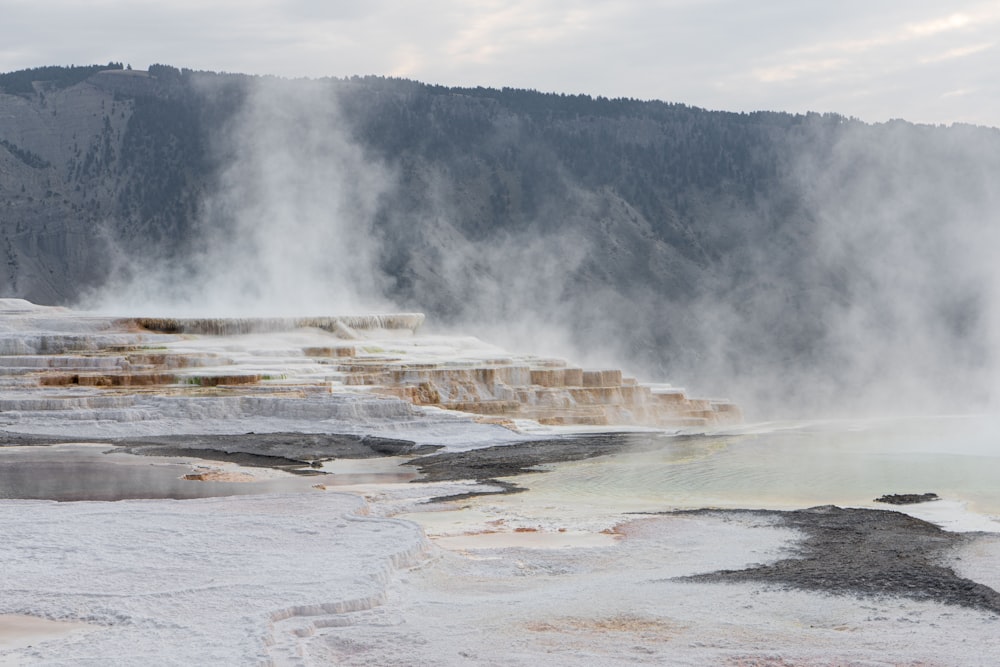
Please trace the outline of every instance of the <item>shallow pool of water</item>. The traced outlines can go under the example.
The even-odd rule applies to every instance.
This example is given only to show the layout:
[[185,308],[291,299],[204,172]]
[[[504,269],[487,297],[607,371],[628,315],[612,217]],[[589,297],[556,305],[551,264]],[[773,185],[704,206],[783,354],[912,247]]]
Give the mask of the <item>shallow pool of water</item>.
[[680,439],[653,434],[637,437],[636,447],[614,455],[547,466],[548,472],[510,478],[530,491],[512,496],[477,499],[472,504],[495,506],[525,517],[571,516],[580,521],[632,511],[643,512],[707,507],[788,509],[827,504],[892,508],[872,501],[883,494],[934,492],[960,510],[1000,517],[1000,423],[992,417],[939,417],[875,421],[769,425],[730,435]]
[[0,499],[44,499],[60,501],[113,501],[131,499],[188,499],[224,496],[307,491],[324,476],[300,476],[267,469],[240,468],[229,464],[219,464],[221,470],[243,472],[254,477],[254,481],[221,482],[183,479],[187,475],[214,469],[207,461],[139,456],[116,451],[106,445],[74,444],[62,445],[0,448]]

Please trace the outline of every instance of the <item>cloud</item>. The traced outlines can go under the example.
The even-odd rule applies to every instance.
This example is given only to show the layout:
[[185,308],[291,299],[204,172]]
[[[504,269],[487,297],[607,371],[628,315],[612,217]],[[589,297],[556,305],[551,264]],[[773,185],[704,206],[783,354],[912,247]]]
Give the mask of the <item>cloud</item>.
[[522,2],[477,2],[478,9],[445,46],[444,53],[451,57],[461,59],[464,63],[479,64],[493,62],[526,47],[548,47],[581,37],[594,28],[595,10],[583,7],[566,9],[562,6],[544,3]]
[[848,62],[845,58],[832,58],[821,60],[809,60],[793,63],[788,63],[773,67],[754,70],[754,74],[757,80],[766,83],[789,81],[805,76],[813,76],[842,69]]
[[962,88],[946,92],[941,97],[949,97],[966,96],[971,95],[978,91],[975,89]]
[[919,62],[925,64],[937,63],[954,59],[963,58],[990,50],[996,48],[997,42],[988,42],[950,49],[945,52],[923,58]]
[[[985,56],[996,48],[995,33],[1000,16],[996,3],[982,4],[969,3],[944,14],[935,6],[915,5],[911,8],[853,14],[846,8],[847,17],[832,17],[826,26],[775,40],[773,48],[758,51],[745,61],[742,70],[723,74],[718,89],[728,97],[745,96],[741,106],[793,111],[833,111],[875,122],[899,117],[918,122],[946,123],[962,121],[997,126],[1000,120],[985,101],[997,93],[991,82],[994,69]],[[954,89],[977,89],[981,95],[960,102],[958,97],[944,95]]]
[[899,39],[902,39],[902,35],[911,35],[917,38],[927,37],[963,28],[970,25],[974,22],[974,18],[967,14],[961,13],[955,13],[943,18],[938,18],[914,24],[908,24],[901,33]]

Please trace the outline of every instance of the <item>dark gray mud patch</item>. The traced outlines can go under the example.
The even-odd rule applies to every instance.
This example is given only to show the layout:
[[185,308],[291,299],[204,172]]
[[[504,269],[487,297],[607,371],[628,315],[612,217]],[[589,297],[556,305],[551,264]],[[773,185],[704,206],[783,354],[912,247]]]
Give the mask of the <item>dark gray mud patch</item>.
[[414,459],[405,464],[417,467],[423,477],[421,481],[490,480],[497,478],[540,472],[536,467],[546,464],[587,459],[619,452],[641,441],[631,434],[608,433],[593,435],[564,437],[495,446],[459,452],[443,452]]
[[231,463],[247,467],[273,468],[301,475],[316,475],[323,474],[313,468],[309,462],[280,456],[271,456],[234,451],[227,451],[220,449],[209,449],[164,445],[146,445],[121,447],[122,451],[135,455],[163,457],[186,457]]
[[417,445],[411,441],[368,436],[340,434],[290,433],[251,433],[241,434],[175,435],[116,439],[109,442],[114,445],[125,447],[137,454],[162,455],[188,455],[187,451],[194,451],[263,457],[258,465],[273,467],[277,459],[286,459],[300,465],[338,458],[359,459],[390,456],[416,455],[436,451],[438,447]]
[[900,505],[915,504],[940,500],[939,496],[935,493],[928,492],[920,494],[887,494],[874,499],[874,502],[896,505]]
[[725,570],[683,578],[690,581],[719,582],[763,582],[828,593],[874,596],[895,596],[954,605],[1000,614],[1000,593],[982,584],[961,577],[942,564],[949,551],[975,537],[946,531],[932,524],[895,511],[862,509],[847,509],[831,506],[793,511],[735,510],[698,510],[679,513],[729,516],[746,515],[775,519],[781,524],[801,531],[805,537],[796,556],[770,564],[739,570]]

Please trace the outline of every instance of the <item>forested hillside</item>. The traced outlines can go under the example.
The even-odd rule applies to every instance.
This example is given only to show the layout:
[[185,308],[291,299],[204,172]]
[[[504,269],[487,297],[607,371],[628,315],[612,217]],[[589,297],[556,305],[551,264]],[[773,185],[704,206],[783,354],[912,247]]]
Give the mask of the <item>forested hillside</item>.
[[895,121],[875,126],[833,114],[727,113],[668,103],[502,89],[457,89],[376,77],[309,81],[194,72],[161,65],[137,72],[113,63],[103,67],[43,68],[0,75],[0,293],[44,303],[88,303],[262,312],[272,308],[326,311],[378,307],[425,311],[440,325],[456,324],[506,343],[577,355],[585,361],[623,360],[645,379],[661,379],[734,398],[764,411],[807,406],[811,411],[888,405],[900,410],[955,409],[984,404],[994,391],[1000,278],[993,255],[997,240],[1000,130],[970,126],[930,127]]

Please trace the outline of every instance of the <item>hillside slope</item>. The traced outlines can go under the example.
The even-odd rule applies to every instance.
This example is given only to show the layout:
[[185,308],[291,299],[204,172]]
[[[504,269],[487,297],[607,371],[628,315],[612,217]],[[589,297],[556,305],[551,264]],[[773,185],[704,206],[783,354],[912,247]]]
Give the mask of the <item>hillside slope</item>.
[[991,399],[998,277],[994,264],[1000,173],[1000,131],[991,128],[918,126],[899,121],[874,126],[836,115],[712,112],[676,104],[546,94],[524,90],[452,89],[395,79],[285,80],[151,67],[149,73],[111,68],[50,68],[0,75],[0,292],[44,303],[92,302],[135,310],[139,305],[237,312],[277,309],[330,313],[385,307],[426,311],[433,321],[460,325],[519,349],[564,354],[570,344],[581,362],[623,359],[645,379],[664,378],[759,406],[861,407],[889,403],[906,411],[963,407]]

